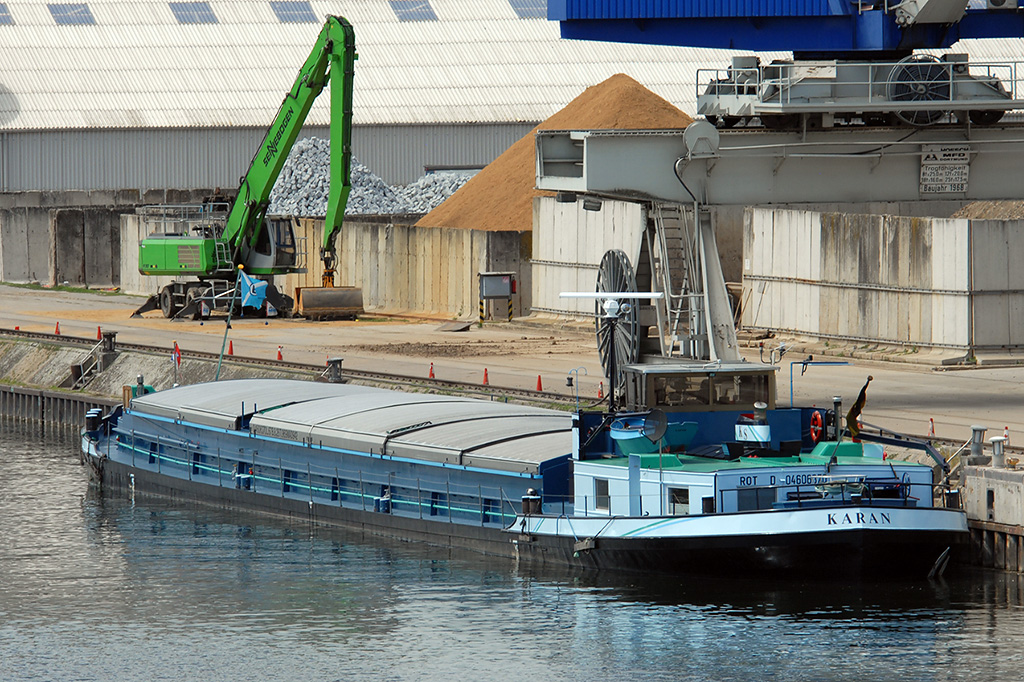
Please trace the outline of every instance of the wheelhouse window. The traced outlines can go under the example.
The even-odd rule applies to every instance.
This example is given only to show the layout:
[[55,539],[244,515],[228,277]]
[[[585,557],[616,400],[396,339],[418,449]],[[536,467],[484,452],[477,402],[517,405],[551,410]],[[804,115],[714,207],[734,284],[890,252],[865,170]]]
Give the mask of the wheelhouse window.
[[710,398],[710,382],[708,376],[659,376],[654,378],[653,383],[655,404],[661,406],[669,406],[708,405]]
[[609,510],[610,506],[609,483],[608,479],[594,479],[595,508],[599,510]]
[[714,404],[752,404],[759,401],[769,403],[769,379],[767,375],[760,374],[752,375],[724,375],[715,377],[714,388]]

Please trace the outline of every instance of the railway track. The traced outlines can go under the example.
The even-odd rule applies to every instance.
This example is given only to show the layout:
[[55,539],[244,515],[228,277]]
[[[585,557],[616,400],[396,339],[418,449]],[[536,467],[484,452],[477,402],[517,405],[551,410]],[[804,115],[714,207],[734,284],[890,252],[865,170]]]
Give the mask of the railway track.
[[[536,391],[491,385],[483,387],[479,384],[398,374],[349,369],[344,369],[343,374],[346,379],[364,383],[371,383],[432,392],[446,392],[492,400],[511,400],[533,404],[567,406],[576,404],[575,397],[547,391]],[[235,355],[225,355],[223,359],[226,363],[272,369],[285,369],[320,375],[326,370],[322,365],[273,360]],[[85,349],[91,348],[99,342],[94,339],[59,334],[8,329],[0,329],[0,335],[21,339],[72,346],[79,346]],[[118,350],[166,356],[169,352],[167,348],[118,341],[116,345]],[[191,350],[187,350],[187,358],[216,362],[221,358],[219,353]]]
[[[382,384],[406,390],[419,390],[427,392],[455,394],[489,400],[514,401],[520,403],[568,408],[576,404],[576,399],[572,396],[546,391],[535,391],[492,385],[484,387],[479,384],[398,374],[348,369],[344,369],[343,374],[346,379],[368,384]],[[0,336],[80,347],[87,350],[98,343],[95,339],[65,335],[0,328]],[[235,355],[224,356],[224,361],[232,364],[275,369],[286,369],[318,375],[324,374],[325,367],[306,363],[273,360]],[[116,347],[120,350],[164,356],[169,352],[167,348],[140,344],[118,342]],[[902,434],[914,439],[930,441],[937,447],[942,446],[955,450],[964,445],[963,441],[924,434]],[[220,357],[219,353],[190,350],[186,353],[188,358],[216,362]],[[1024,447],[1008,446],[1006,452],[1024,455]],[[592,408],[598,406],[600,402],[581,403],[581,407]]]

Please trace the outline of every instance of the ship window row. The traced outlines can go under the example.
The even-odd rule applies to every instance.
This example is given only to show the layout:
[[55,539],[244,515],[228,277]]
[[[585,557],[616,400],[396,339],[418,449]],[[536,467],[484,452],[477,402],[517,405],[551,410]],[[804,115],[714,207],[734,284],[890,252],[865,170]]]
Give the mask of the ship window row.
[[[218,24],[219,20],[210,2],[201,1],[197,2],[169,2],[168,7],[178,23],[184,25]],[[316,23],[320,22],[309,0],[272,0],[268,3],[280,23]],[[88,3],[48,3],[47,7],[56,25],[96,25],[97,23]],[[438,21],[438,16],[428,0],[389,0],[389,4],[397,19],[402,22]],[[547,0],[507,0],[518,19],[547,19]],[[15,19],[7,3],[0,3],[0,25],[15,25]]]
[[[641,514],[647,513],[658,514],[666,513],[672,516],[683,516],[693,514],[716,514],[715,498],[711,496],[703,496],[699,493],[705,488],[698,490],[692,507],[690,487],[666,487],[667,504],[656,495],[641,495],[639,501]],[[625,514],[629,504],[628,495],[611,495],[609,479],[594,477],[593,482],[592,499],[588,494],[579,501],[579,510],[585,515],[591,512],[602,514]],[[748,491],[742,491],[746,496],[739,503],[749,509],[770,508],[774,498],[769,499],[765,492],[749,491],[756,493],[751,500]]]
[[215,454],[197,450],[184,450],[174,444],[163,443],[134,434],[129,439],[122,437],[121,444],[130,447],[133,466],[148,463],[149,467],[162,473],[206,482],[212,485],[333,504],[353,508],[425,518],[431,517],[466,523],[506,524],[514,518],[520,506],[514,502],[521,493],[507,492],[492,486],[460,486],[445,483],[443,491],[436,488],[439,483],[392,477],[377,481],[371,473],[349,472],[344,477],[337,468],[334,473],[320,473],[310,469],[292,469],[277,463],[261,464],[259,454]]

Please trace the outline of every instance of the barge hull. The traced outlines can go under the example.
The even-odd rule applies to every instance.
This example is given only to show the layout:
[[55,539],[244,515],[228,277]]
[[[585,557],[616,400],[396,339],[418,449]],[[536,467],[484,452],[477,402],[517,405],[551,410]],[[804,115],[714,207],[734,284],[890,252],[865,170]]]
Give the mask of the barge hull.
[[269,495],[232,487],[221,487],[169,476],[109,460],[89,456],[92,478],[100,485],[103,494],[155,496],[207,507],[232,510],[247,509],[263,514],[298,522],[347,528],[371,535],[421,542],[435,546],[463,548],[490,555],[514,557],[514,549],[507,534],[499,528],[412,518]]
[[162,474],[93,455],[87,455],[94,479],[100,483],[105,494],[153,495],[199,505],[234,510],[245,509],[298,522],[341,527],[371,535],[420,542],[434,546],[472,550],[487,555],[505,557],[533,565],[546,565],[591,570],[618,570],[656,574],[756,577],[837,577],[884,580],[924,578],[947,547],[952,549],[951,563],[957,561],[963,544],[962,534],[946,531],[924,532],[917,530],[847,530],[830,534],[816,533],[687,538],[606,538],[584,539],[516,533],[492,527],[414,518],[257,493],[249,490],[215,486]]

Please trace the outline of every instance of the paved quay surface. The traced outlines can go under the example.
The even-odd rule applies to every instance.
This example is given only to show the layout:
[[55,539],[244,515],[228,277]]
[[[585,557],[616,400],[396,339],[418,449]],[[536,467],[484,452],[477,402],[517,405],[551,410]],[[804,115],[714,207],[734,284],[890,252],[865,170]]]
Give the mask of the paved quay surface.
[[[436,378],[482,383],[485,367],[492,385],[534,390],[540,375],[544,390],[570,394],[565,378],[573,370],[578,369],[581,402],[596,399],[602,372],[590,326],[564,326],[528,320],[472,326],[465,332],[441,331],[442,321],[369,315],[364,320],[315,322],[303,320],[234,318],[229,334],[236,355],[275,359],[279,345],[286,360],[321,365],[329,357],[342,357],[346,368],[427,377],[432,362]],[[827,348],[807,346],[784,355],[777,377],[779,405],[789,405],[791,386],[795,404],[831,406],[832,396],[841,395],[847,407],[855,399],[868,374],[873,376],[863,421],[910,434],[927,434],[933,418],[937,436],[967,441],[972,423],[989,427],[989,436],[1000,435],[1008,425],[1013,445],[1024,444],[1024,366],[988,366],[956,371],[937,371],[945,355],[925,354],[895,362],[823,355]],[[61,334],[95,338],[97,327],[118,333],[118,341],[171,348],[175,340],[186,355],[189,350],[219,352],[225,334],[224,317],[204,322],[166,320],[157,312],[133,319],[130,314],[144,301],[142,297],[42,290],[0,285],[0,328],[52,333],[59,321]],[[800,363],[811,350],[816,360],[851,363],[843,366],[809,366],[802,376]],[[743,351],[749,362],[760,362],[757,348]]]

